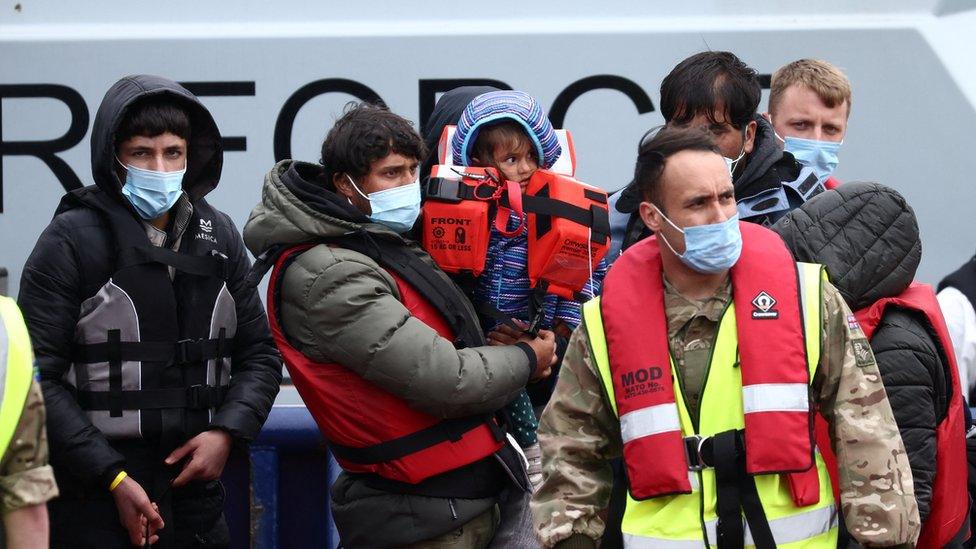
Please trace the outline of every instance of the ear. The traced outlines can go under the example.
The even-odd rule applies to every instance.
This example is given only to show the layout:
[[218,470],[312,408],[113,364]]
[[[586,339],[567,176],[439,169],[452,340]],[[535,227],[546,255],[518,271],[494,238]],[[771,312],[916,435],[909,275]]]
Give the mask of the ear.
[[337,192],[347,197],[353,197],[354,191],[345,172],[333,173],[333,184]]
[[761,115],[765,120],[771,124],[772,122],[771,116],[769,112],[763,112],[765,113],[761,113]]
[[660,231],[663,220],[659,211],[649,202],[642,202],[639,204],[638,211],[640,216],[646,227],[647,227],[656,234]]
[[744,151],[746,155],[751,154],[754,148],[756,133],[758,124],[754,119],[747,124],[746,128],[744,146]]

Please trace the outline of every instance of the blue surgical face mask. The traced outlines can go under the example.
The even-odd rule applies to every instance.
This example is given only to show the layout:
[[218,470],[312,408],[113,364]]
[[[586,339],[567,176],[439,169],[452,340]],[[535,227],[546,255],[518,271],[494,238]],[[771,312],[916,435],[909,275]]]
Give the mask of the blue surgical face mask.
[[658,236],[679,259],[689,267],[699,272],[707,274],[716,274],[729,269],[736,263],[741,253],[742,245],[741,233],[739,228],[738,213],[723,222],[712,224],[688,227],[682,229],[678,227],[655,206],[663,218],[673,227],[684,235],[685,245],[685,254],[678,254],[659,230]]
[[801,165],[812,168],[821,181],[829,177],[838,166],[838,151],[843,142],[832,142],[798,138],[794,137],[785,137],[784,142],[784,150],[792,154]]
[[125,165],[116,159],[126,170],[126,177],[121,192],[132,205],[140,217],[146,220],[155,219],[167,212],[177,201],[182,193],[182,183],[186,167],[181,170],[169,172],[163,172],[143,169],[130,165]]
[[358,193],[370,203],[371,213],[368,217],[371,221],[385,225],[394,231],[401,234],[411,229],[420,213],[421,194],[419,181],[385,190],[364,194],[348,174],[345,175]]

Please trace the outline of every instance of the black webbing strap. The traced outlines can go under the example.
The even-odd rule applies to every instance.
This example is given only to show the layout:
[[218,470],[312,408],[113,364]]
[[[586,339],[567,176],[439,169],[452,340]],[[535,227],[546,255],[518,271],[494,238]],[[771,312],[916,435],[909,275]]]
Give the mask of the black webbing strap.
[[122,396],[122,358],[121,353],[120,330],[116,329],[108,330],[107,337],[107,342],[105,343],[106,361],[109,365],[109,405],[110,417],[121,417],[123,408],[121,394]]
[[[493,421],[490,417],[482,416],[469,417],[444,420],[429,427],[395,439],[366,447],[357,447],[345,446],[329,440],[328,445],[330,450],[339,458],[358,464],[374,464],[392,461],[420,451],[446,441],[457,442],[466,433],[487,423],[490,425]],[[498,435],[493,428],[496,439]]]
[[541,326],[543,318],[545,314],[544,305],[544,300],[548,290],[548,282],[541,279],[529,296],[529,306],[530,322],[529,326],[526,330],[527,333],[536,336]]
[[211,255],[197,256],[179,253],[167,248],[151,246],[126,247],[120,250],[116,262],[116,269],[151,263],[163,264],[190,275],[215,277],[222,280],[227,280],[229,273],[228,258],[212,249]]
[[[456,203],[462,200],[491,200],[494,193],[495,187],[490,185],[474,186],[466,184],[458,180],[437,177],[429,179],[425,191],[425,198],[439,201]],[[477,193],[479,189],[484,189],[480,197]]]
[[600,207],[594,204],[588,209],[548,197],[523,195],[522,199],[524,211],[528,213],[553,216],[567,219],[581,225],[592,228],[592,240],[596,242],[604,242],[610,235],[609,213],[606,207]]
[[[226,327],[221,327],[218,332],[218,336],[216,339],[215,352],[216,358],[228,357],[232,355],[232,346],[228,345],[228,339],[226,336]],[[219,384],[225,362],[221,360],[216,363],[216,369],[214,382]]]
[[374,238],[366,232],[362,232],[326,239],[331,243],[366,255],[385,268],[397,274],[420,293],[430,304],[434,306],[448,323],[458,340],[455,344],[462,344],[468,347],[483,346],[483,336],[477,319],[464,312],[470,310],[466,297],[445,277],[441,277],[433,266],[426,263],[412,250],[400,243],[395,243],[382,238]]
[[523,332],[524,330],[516,325],[512,320],[511,316],[502,312],[496,307],[490,303],[486,302],[482,302],[475,306],[476,309],[479,314],[500,324],[510,327],[510,328],[519,332]]
[[743,519],[744,514],[756,548],[761,549],[775,549],[776,545],[763,509],[753,477],[746,472],[744,442],[742,431],[731,430],[712,436],[702,442],[700,454],[703,462],[714,467],[716,482],[717,543],[719,549],[743,549],[745,541],[745,535]]
[[[117,360],[121,370],[121,362],[131,361],[166,362],[172,360],[177,364],[185,364],[220,358],[230,357],[232,353],[234,338],[226,338],[223,328],[217,339],[195,340],[182,340],[176,343],[160,342],[118,342],[118,330],[109,330],[108,341],[102,343],[78,344],[73,347],[72,360],[76,363],[89,363],[108,362],[112,364],[113,360]],[[114,342],[112,332],[116,333]]]
[[184,408],[189,409],[206,409],[218,407],[226,395],[228,388],[200,385],[195,385],[190,387],[176,388],[118,391],[77,391],[76,399],[83,410],[99,411],[104,410],[113,410],[113,406],[120,406],[120,410],[140,410]]

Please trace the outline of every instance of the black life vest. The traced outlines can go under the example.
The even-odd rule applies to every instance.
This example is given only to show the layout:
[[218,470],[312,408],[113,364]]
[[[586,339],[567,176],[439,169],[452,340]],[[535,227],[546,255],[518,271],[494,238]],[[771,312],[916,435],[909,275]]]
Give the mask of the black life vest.
[[[76,327],[71,366],[65,377],[79,404],[93,423],[107,438],[160,440],[163,446],[174,446],[207,428],[229,385],[232,354],[237,325],[236,304],[225,282],[229,272],[226,242],[221,243],[223,216],[202,200],[196,202],[178,251],[151,245],[143,225],[116,199],[95,188],[90,186],[67,195],[61,210],[81,207],[96,210],[110,227],[114,265],[101,265],[81,259],[83,278],[101,283],[96,292],[83,300]],[[171,281],[169,267],[176,271]]]

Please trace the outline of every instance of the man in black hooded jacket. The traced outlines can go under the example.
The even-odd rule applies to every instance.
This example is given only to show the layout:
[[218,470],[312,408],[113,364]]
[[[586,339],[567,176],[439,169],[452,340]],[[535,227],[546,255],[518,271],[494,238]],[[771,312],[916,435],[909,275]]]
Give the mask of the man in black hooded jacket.
[[[798,261],[824,264],[833,282],[853,312],[871,307],[880,300],[901,296],[912,284],[921,256],[921,242],[914,212],[901,195],[894,190],[875,183],[849,183],[823,194],[793,210],[771,228],[780,234]],[[884,307],[870,341],[909,459],[914,481],[914,491],[922,522],[924,541],[930,513],[936,505],[933,500],[937,474],[947,474],[937,468],[939,444],[937,429],[948,418],[953,399],[961,399],[958,384],[953,384],[950,356],[953,349],[944,347],[933,324],[918,310],[899,305]],[[915,290],[928,292],[935,314],[941,315],[930,287],[923,286]],[[959,440],[964,436],[961,418],[957,418]],[[965,471],[964,457],[960,452],[956,463]],[[967,523],[963,523],[960,538],[964,539]],[[959,547],[957,538],[946,547]],[[859,322],[852,316],[848,322]]]
[[244,283],[250,265],[239,233],[227,215],[210,206],[203,197],[217,186],[222,166],[221,137],[212,116],[188,90],[162,77],[142,75],[122,78],[108,90],[96,115],[91,140],[94,185],[66,194],[24,267],[19,299],[33,344],[47,408],[51,459],[63,497],[50,505],[53,547],[113,548],[159,542],[164,547],[226,547],[230,542],[222,513],[223,495],[218,480],[233,442],[248,442],[257,435],[270,410],[281,380],[281,366],[256,289]]
[[[756,71],[730,52],[708,51],[696,54],[682,61],[666,76],[661,85],[661,111],[667,126],[688,127],[703,127],[711,133],[730,167],[740,219],[768,226],[788,211],[822,190],[815,177],[807,187],[807,173],[801,173],[802,167],[791,154],[785,153],[771,126],[757,111],[761,97],[761,90]],[[648,235],[647,231],[636,212],[640,197],[635,185],[631,183],[610,198],[612,242],[607,261],[614,261],[621,251]]]

